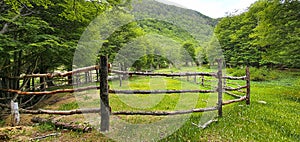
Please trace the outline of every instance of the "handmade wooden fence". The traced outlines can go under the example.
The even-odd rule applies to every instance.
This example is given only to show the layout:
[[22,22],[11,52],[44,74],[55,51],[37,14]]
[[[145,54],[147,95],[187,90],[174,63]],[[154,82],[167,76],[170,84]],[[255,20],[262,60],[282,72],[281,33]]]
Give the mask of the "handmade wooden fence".
[[[139,72],[134,72],[111,70],[109,68],[107,60],[107,57],[103,56],[99,59],[101,59],[100,65],[83,68],[75,70],[70,72],[64,73],[46,74],[42,74],[26,75],[21,77],[39,77],[43,76],[52,78],[55,77],[64,77],[84,72],[88,72],[93,70],[97,70],[97,78],[100,82],[100,86],[91,86],[73,89],[63,89],[51,91],[33,92],[25,92],[18,90],[6,89],[2,89],[2,91],[11,92],[16,93],[20,95],[50,95],[60,93],[64,93],[69,92],[69,93],[82,91],[94,89],[100,89],[100,108],[86,109],[71,110],[67,111],[45,110],[30,110],[20,109],[20,113],[39,114],[46,114],[67,115],[87,113],[101,113],[101,122],[100,131],[109,131],[109,121],[110,115],[154,115],[158,116],[167,115],[174,115],[191,113],[198,112],[202,112],[218,110],[219,117],[223,116],[222,115],[222,106],[225,105],[246,100],[246,104],[249,105],[250,103],[250,74],[248,66],[246,69],[246,75],[241,77],[237,77],[223,76],[222,67],[222,60],[218,60],[218,71],[215,73],[203,73],[199,72],[195,73],[173,73],[169,74],[165,73]],[[169,111],[137,111],[133,112],[129,111],[116,111],[112,112],[109,103],[109,94],[152,94],[175,93],[215,93],[216,91],[218,94],[218,99],[217,106],[208,108],[198,108],[189,110]],[[204,76],[208,76],[217,78],[218,82],[217,90],[109,90],[108,83],[108,76],[109,72],[114,73],[120,75],[126,75],[133,76],[131,75],[142,76],[156,76],[171,77],[194,76],[202,76],[202,83]],[[235,88],[224,86],[222,82],[227,80],[246,80],[246,85]],[[223,101],[223,92],[237,98],[233,100]],[[240,96],[228,91],[239,91],[243,89],[246,89],[246,96]],[[117,78],[121,78],[119,75]]]

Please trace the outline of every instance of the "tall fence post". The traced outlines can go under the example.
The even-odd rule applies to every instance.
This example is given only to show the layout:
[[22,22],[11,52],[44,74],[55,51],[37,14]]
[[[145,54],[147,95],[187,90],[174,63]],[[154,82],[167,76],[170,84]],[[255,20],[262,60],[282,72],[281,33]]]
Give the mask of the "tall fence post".
[[219,117],[222,117],[222,102],[223,104],[222,96],[223,98],[222,94],[223,90],[222,79],[222,60],[220,59],[216,60],[218,61],[218,70],[217,74],[218,80],[218,113]]
[[109,122],[110,112],[108,88],[108,61],[107,56],[101,56],[100,59],[100,112],[101,118],[100,131],[105,132],[109,131]]
[[246,97],[246,104],[249,105],[250,105],[250,73],[248,65],[246,68],[246,83],[247,87],[246,90],[247,88]]

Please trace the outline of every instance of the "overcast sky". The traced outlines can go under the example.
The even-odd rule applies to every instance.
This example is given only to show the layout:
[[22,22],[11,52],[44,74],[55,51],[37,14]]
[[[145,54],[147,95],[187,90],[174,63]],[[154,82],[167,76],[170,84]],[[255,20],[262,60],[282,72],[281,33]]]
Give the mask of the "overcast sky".
[[[217,18],[226,16],[225,12],[231,12],[236,10],[237,9],[242,10],[247,8],[248,7],[257,0],[168,0],[168,1],[181,5],[186,8],[195,10],[200,12],[203,14],[213,18]],[[162,0],[157,0],[160,1]]]

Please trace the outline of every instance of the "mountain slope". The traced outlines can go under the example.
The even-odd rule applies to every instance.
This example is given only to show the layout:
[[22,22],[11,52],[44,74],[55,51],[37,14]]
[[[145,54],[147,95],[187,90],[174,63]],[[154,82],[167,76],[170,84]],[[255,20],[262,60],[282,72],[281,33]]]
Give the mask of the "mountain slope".
[[217,20],[213,19],[198,12],[193,10],[186,9],[172,5],[170,5],[153,0],[133,0],[133,15],[138,19],[147,19],[149,18],[167,22],[176,25],[176,26],[185,30],[191,34],[194,38],[198,40],[201,45],[205,42],[209,41],[209,40],[213,33],[213,27],[217,24]]

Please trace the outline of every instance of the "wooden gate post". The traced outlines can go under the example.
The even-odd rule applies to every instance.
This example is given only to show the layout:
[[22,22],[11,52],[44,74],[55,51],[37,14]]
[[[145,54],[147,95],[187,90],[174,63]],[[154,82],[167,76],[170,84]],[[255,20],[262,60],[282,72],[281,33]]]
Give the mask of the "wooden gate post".
[[105,132],[109,131],[110,113],[112,112],[110,112],[108,88],[108,61],[107,56],[101,56],[100,59],[100,112],[101,118],[100,131]]
[[250,73],[248,65],[246,68],[246,83],[247,87],[246,90],[247,88],[246,97],[246,104],[249,105],[250,105]]
[[218,60],[218,70],[217,74],[218,80],[218,90],[217,88],[218,92],[218,113],[219,117],[222,117],[222,102],[223,104],[222,95],[223,90],[222,81],[222,59],[218,59],[217,62]]

